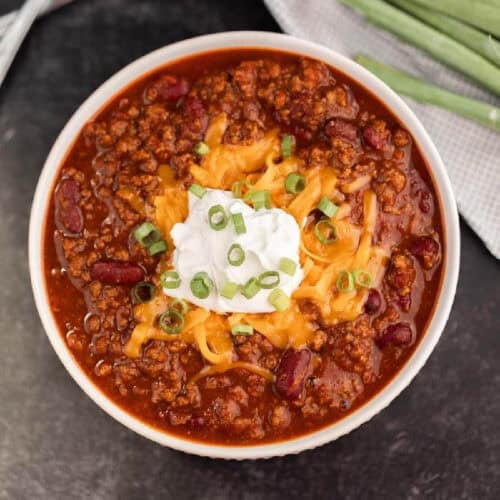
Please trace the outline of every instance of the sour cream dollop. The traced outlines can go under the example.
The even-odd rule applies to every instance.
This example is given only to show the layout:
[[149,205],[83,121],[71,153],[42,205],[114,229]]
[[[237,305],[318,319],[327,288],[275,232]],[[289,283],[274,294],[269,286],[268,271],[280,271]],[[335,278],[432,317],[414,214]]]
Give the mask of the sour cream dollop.
[[[238,291],[232,299],[225,298],[219,293],[226,282],[231,282],[243,285],[250,279],[268,271],[279,271],[280,287],[289,297],[299,285],[304,275],[299,262],[300,230],[294,218],[280,208],[254,210],[240,199],[235,198],[230,191],[208,189],[201,199],[189,192],[189,214],[184,223],[177,223],[170,232],[176,248],[173,254],[173,264],[182,281],[177,289],[163,289],[166,295],[184,299],[201,307],[220,313],[240,312],[245,313],[258,313],[271,312],[275,310],[268,300],[269,295],[273,290],[262,289],[253,297],[248,299]],[[214,283],[214,287],[207,298],[201,299],[192,294],[190,284],[193,277],[197,272],[206,272]],[[221,205],[230,219],[224,229],[217,231],[209,226],[208,210],[215,205]],[[230,265],[227,255],[229,248],[235,243],[241,245],[245,253],[245,260],[240,266]],[[292,276],[278,270],[281,258],[292,259],[297,265],[296,272]],[[236,234],[230,215],[241,212],[247,231],[243,234]]]

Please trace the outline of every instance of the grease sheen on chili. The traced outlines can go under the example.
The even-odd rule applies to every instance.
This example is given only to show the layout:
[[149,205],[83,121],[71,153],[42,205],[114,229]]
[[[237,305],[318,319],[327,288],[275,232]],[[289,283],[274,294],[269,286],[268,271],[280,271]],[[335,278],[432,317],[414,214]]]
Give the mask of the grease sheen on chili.
[[[342,418],[377,394],[403,366],[424,334],[439,292],[444,254],[440,206],[429,170],[411,136],[383,103],[347,76],[321,63],[290,54],[264,50],[236,49],[216,51],[183,59],[143,76],[116,95],[82,130],[61,166],[46,219],[44,252],[45,274],[51,308],[68,346],[79,365],[108,397],[133,415],[162,430],[191,439],[230,444],[252,444],[282,440],[308,433]],[[377,195],[377,217],[373,238],[389,255],[384,275],[376,289],[366,290],[365,312],[354,320],[325,326],[319,306],[311,301],[298,301],[301,313],[314,327],[314,333],[301,349],[278,348],[254,328],[251,335],[231,335],[235,360],[256,365],[274,374],[274,383],[242,367],[193,379],[207,365],[194,343],[179,341],[149,340],[137,358],[129,358],[123,350],[135,325],[132,286],[140,282],[153,283],[159,291],[162,255],[152,255],[130,235],[145,220],[161,187],[160,166],[169,165],[171,179],[188,189],[194,182],[188,167],[204,158],[197,149],[212,118],[225,111],[229,121],[222,140],[227,144],[252,144],[272,128],[294,138],[293,153],[304,162],[304,176],[311,168],[333,168],[341,182],[364,184],[352,192],[332,193],[332,203],[350,205],[349,222],[363,224],[363,192],[369,188]],[[313,209],[304,223],[312,228],[325,214]]]

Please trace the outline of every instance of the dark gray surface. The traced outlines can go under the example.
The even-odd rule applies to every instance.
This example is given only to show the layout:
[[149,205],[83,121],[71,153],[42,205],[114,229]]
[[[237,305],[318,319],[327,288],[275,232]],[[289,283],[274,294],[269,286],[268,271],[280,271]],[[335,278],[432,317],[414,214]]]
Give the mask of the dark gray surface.
[[[226,462],[203,459],[164,449],[128,431],[97,408],[70,379],[51,348],[40,325],[30,291],[26,251],[29,208],[40,168],[59,130],[84,98],[119,68],[148,51],[180,39],[203,33],[235,29],[279,30],[260,2],[80,0],[38,22],[23,46],[0,93],[0,275],[3,281],[0,292],[0,499],[48,498],[53,499],[238,498],[363,498],[497,498],[500,487],[500,371],[500,267],[472,232],[463,224],[462,270],[458,293],[451,319],[435,352],[412,384],[389,408],[350,435],[317,450],[290,457],[257,462]],[[0,12],[16,5],[18,1],[0,0]]]

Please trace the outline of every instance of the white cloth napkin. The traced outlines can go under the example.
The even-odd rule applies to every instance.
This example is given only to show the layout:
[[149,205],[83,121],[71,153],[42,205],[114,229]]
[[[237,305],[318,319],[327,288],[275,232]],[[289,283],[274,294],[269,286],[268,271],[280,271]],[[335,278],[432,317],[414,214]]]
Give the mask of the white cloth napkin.
[[[364,53],[425,80],[466,96],[483,100],[499,106],[500,100],[472,83],[460,74],[446,67],[425,54],[366,22],[357,12],[333,0],[265,0],[269,9],[285,32],[320,43],[350,57],[358,53]],[[449,112],[404,98],[423,123],[439,150],[448,171],[455,193],[460,212],[494,255],[500,259],[500,133],[469,121]]]

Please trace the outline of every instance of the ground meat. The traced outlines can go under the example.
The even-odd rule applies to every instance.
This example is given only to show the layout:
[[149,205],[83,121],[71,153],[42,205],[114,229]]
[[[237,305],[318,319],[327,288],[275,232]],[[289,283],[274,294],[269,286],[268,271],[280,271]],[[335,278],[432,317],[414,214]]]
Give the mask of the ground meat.
[[373,382],[379,374],[380,362],[380,354],[373,340],[376,334],[374,329],[370,325],[370,321],[367,315],[363,315],[355,322],[344,323],[336,327],[330,329],[329,334],[332,339],[332,357],[336,364],[347,371],[357,373],[365,383]]
[[351,372],[340,369],[333,361],[328,360],[323,363],[318,375],[312,381],[313,393],[316,397],[320,406],[328,406],[345,410],[349,408],[357,397],[363,392],[363,383],[359,375]]
[[388,153],[391,147],[391,133],[385,121],[381,120],[374,120],[366,126],[363,130],[363,138],[366,143],[371,147],[379,151],[386,153]]
[[396,253],[391,256],[390,265],[385,277],[387,283],[396,291],[399,296],[405,296],[411,294],[411,288],[415,280],[416,273],[413,261],[411,257],[404,253]]
[[323,347],[324,347],[326,343],[328,338],[327,333],[322,330],[317,330],[312,336],[310,339],[308,344],[311,349],[316,352],[320,352]]
[[354,142],[358,137],[358,128],[354,124],[340,119],[336,119],[328,122],[325,127],[325,133],[327,136],[332,138],[337,137],[341,137],[349,141]]
[[275,428],[283,429],[289,426],[291,419],[291,415],[289,409],[285,406],[276,406],[271,410],[269,417],[269,422],[272,427]]
[[396,214],[401,213],[401,210],[398,206],[398,196],[405,188],[407,181],[406,175],[402,172],[396,164],[392,162],[384,162],[383,166],[379,171],[374,184],[374,189],[381,204],[384,211],[390,213]]

